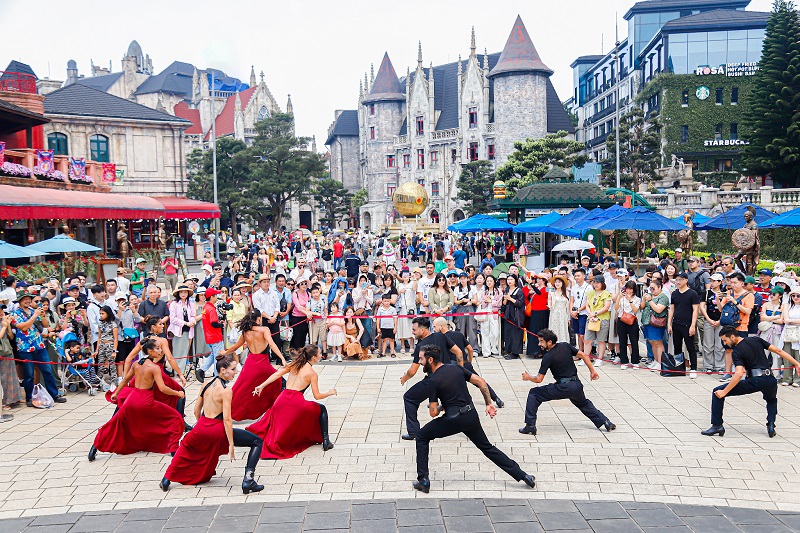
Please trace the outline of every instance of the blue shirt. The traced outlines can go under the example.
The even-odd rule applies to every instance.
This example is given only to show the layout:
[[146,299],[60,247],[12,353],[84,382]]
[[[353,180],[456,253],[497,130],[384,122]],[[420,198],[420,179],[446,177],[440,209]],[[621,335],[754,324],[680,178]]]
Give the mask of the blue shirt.
[[489,258],[484,258],[480,264],[480,266],[479,271],[483,271],[483,270],[487,264],[494,268],[496,267],[496,262],[494,258],[488,259]]
[[456,249],[452,254],[454,261],[454,265],[457,269],[462,270],[464,269],[467,256],[466,252],[461,249]]
[[[20,329],[15,327],[15,334],[18,351],[30,353],[40,349],[46,349],[44,344],[40,332],[33,324],[26,333]],[[26,314],[19,306],[11,314],[12,319],[15,324],[20,324],[28,321],[33,314],[33,310]],[[36,321],[41,321],[41,318],[37,318]]]

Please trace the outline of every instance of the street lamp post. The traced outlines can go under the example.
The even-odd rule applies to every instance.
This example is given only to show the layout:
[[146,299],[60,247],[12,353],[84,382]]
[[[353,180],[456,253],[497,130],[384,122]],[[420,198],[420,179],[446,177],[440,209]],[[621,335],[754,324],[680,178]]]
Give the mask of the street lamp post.
[[617,24],[616,29],[615,60],[616,66],[615,100],[616,100],[615,120],[616,124],[615,144],[616,152],[616,187],[618,190],[621,186],[620,161],[620,101],[621,63],[619,53],[619,48],[620,44],[619,39],[618,26]]
[[[214,204],[218,205],[217,165],[216,142],[216,130],[215,125],[216,121],[215,100],[215,91],[214,87],[215,79],[215,73],[212,69],[211,78],[211,86],[210,91],[211,95],[212,115],[211,119],[212,125],[212,158],[213,180],[213,198]],[[219,237],[220,231],[220,218],[216,218],[214,223],[215,237],[214,241],[215,245],[215,256],[219,261],[220,257]]]

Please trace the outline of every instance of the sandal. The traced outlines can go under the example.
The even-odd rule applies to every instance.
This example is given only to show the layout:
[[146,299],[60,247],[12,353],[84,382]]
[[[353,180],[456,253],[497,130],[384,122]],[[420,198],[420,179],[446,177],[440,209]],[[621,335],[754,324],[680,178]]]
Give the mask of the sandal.
[[391,358],[396,358],[396,353],[392,352],[394,353],[391,353]]

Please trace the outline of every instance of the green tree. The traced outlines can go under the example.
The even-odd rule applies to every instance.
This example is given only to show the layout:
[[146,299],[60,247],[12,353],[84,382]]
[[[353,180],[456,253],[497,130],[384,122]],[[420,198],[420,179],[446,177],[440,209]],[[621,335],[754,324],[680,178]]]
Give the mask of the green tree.
[[319,222],[335,227],[339,220],[349,217],[351,209],[351,203],[354,195],[346,189],[341,182],[330,178],[326,178],[318,181],[314,184],[313,196],[322,215]]
[[[280,227],[287,204],[294,200],[302,202],[309,199],[312,188],[312,180],[325,174],[325,165],[321,156],[306,149],[311,138],[296,137],[294,133],[294,120],[291,114],[276,114],[256,123],[257,135],[247,152],[250,159],[253,182],[249,189],[251,197],[264,204],[252,208],[250,213],[260,225],[276,228]],[[266,211],[262,206],[266,203]]]
[[[638,186],[652,176],[661,163],[661,147],[660,124],[657,118],[645,119],[643,110],[639,107],[635,107],[620,118],[620,179],[621,185],[634,191],[638,191]],[[605,141],[609,157],[602,161],[604,182],[608,186],[616,185],[616,132],[612,132]]]
[[368,189],[362,188],[353,195],[351,199],[351,216],[354,220],[355,223],[355,227],[359,227],[359,222],[360,218],[359,213],[359,209],[368,202]]
[[462,166],[462,171],[457,181],[457,185],[458,191],[457,198],[466,203],[465,208],[470,216],[480,213],[487,213],[490,211],[488,204],[491,200],[493,196],[493,184],[495,180],[495,176],[490,161],[479,160],[468,163]]
[[[221,211],[222,227],[229,225],[234,236],[237,236],[237,224],[251,211],[254,201],[248,190],[252,180],[246,143],[229,137],[221,137],[216,140],[218,205]],[[194,150],[187,158],[187,170],[189,178],[188,197],[213,203],[213,151]]]
[[569,139],[566,131],[560,131],[540,139],[528,139],[523,142],[519,141],[514,143],[516,151],[510,155],[506,163],[497,169],[497,176],[505,182],[509,191],[514,191],[541,179],[554,165],[567,170],[574,165],[581,167],[588,161],[588,156],[578,154],[585,148],[583,143]]
[[758,70],[754,77],[754,87],[747,101],[747,110],[744,115],[744,123],[750,127],[750,144],[742,150],[743,159],[742,164],[750,175],[772,174],[773,179],[789,187],[796,186],[800,173],[800,24],[793,2],[785,0],[774,0],[771,16],[768,21]]

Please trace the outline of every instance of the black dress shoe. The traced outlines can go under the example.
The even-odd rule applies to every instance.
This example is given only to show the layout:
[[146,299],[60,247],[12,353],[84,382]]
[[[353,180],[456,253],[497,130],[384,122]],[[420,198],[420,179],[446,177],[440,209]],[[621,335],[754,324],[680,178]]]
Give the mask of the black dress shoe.
[[92,445],[88,454],[88,459],[90,462],[94,461],[98,452],[97,448],[93,445]]
[[499,398],[498,397],[495,401],[497,408],[503,408],[504,406],[504,402]]
[[26,402],[25,402],[27,407],[34,407],[33,402],[30,400],[26,400]]
[[54,398],[54,402],[57,403],[66,403],[67,401],[67,399],[61,396],[57,396],[59,397]]
[[509,355],[505,355],[502,357],[506,360],[510,360],[517,359],[520,357],[516,354],[507,354]]
[[523,427],[519,428],[519,432],[523,434],[530,434],[535,436],[537,432],[536,426],[527,424]]
[[536,483],[535,482],[535,477],[529,474],[526,474],[522,481],[526,484],[531,488],[535,488]]
[[415,440],[415,436],[413,435],[407,434],[403,434],[402,436],[401,434],[401,439],[404,440],[412,441]]
[[167,492],[169,489],[170,485],[170,481],[165,477],[164,477],[159,484],[159,488],[160,487],[162,491]]
[[725,432],[725,426],[719,425],[717,426],[713,426],[708,429],[701,432],[702,435],[713,436],[719,434],[720,437],[724,436]]
[[604,426],[607,432],[610,432],[616,429],[616,425],[609,420],[604,421]]
[[199,368],[195,369],[195,376],[198,382],[203,383],[205,378],[204,372],[200,369]]
[[772,438],[776,435],[775,424],[773,423],[769,423],[768,421],[767,425],[768,435],[771,439]]
[[334,448],[334,445],[328,438],[324,439],[322,444],[323,446],[323,451],[327,451]]
[[413,481],[412,486],[415,489],[427,494],[430,490],[430,482],[427,478],[420,481]]

